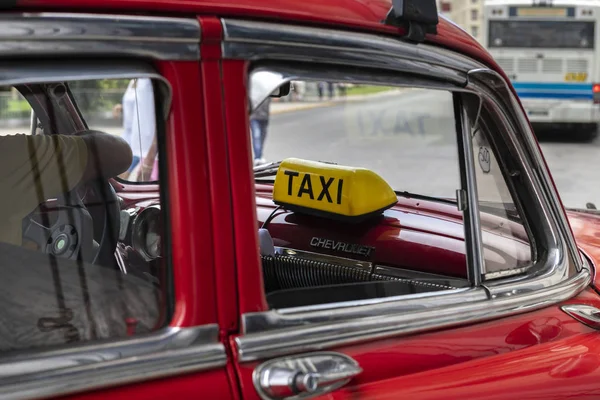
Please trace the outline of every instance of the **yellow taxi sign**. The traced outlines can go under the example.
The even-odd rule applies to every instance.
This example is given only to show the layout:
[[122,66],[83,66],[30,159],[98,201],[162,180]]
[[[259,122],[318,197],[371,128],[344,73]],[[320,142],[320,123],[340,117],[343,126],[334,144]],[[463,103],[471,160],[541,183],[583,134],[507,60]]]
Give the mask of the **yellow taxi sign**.
[[391,207],[397,203],[397,196],[391,187],[377,174],[367,169],[351,167],[292,158],[288,158],[281,162],[276,175],[273,191],[273,202],[294,211],[349,221],[360,221]]

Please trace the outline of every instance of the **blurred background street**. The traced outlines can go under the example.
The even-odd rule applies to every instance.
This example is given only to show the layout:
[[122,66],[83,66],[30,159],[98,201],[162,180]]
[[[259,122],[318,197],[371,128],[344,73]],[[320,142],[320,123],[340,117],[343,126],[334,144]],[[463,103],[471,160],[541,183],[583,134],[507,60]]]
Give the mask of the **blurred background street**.
[[[445,187],[444,191],[454,189],[457,183],[440,181],[446,175],[439,172],[456,167],[456,159],[442,156],[454,151],[455,138],[450,134],[439,133],[443,128],[453,132],[454,126],[446,111],[446,103],[431,91],[421,90],[395,91],[387,95],[372,95],[359,101],[339,99],[335,101],[324,100],[321,104],[312,102],[310,109],[305,103],[274,102],[271,106],[272,115],[264,152],[265,158],[270,161],[292,156],[325,161],[329,160],[354,165],[360,160],[373,160],[369,166],[386,178],[395,189],[401,190],[409,184],[414,187],[411,177],[411,171],[417,164],[430,179],[420,182],[423,192],[428,193]],[[562,131],[544,133],[541,143],[543,152],[565,204],[570,207],[584,207],[587,202],[600,202],[600,139],[584,142],[570,137]],[[371,136],[369,146],[355,146],[352,139],[356,137],[361,115],[364,121],[369,121],[367,130],[361,134]],[[381,110],[400,110],[393,118],[381,114]],[[379,116],[382,120],[381,124],[374,123],[373,118]],[[403,152],[403,148],[409,148],[410,152]],[[347,121],[342,126],[338,121]],[[417,141],[423,146],[414,146]],[[425,119],[427,126],[421,125]]]

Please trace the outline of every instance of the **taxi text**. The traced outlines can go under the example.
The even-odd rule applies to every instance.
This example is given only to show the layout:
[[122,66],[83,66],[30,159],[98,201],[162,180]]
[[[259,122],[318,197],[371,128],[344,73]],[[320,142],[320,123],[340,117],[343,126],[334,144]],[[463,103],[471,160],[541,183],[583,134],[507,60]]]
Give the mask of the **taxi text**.
[[[288,177],[288,196],[294,196],[301,198],[306,195],[312,200],[322,201],[326,201],[330,203],[334,203],[334,196],[336,204],[341,204],[342,198],[342,192],[344,181],[342,178],[327,177],[320,175],[315,175],[304,173],[300,173],[296,171],[287,170],[283,173]],[[294,193],[293,186],[295,177],[302,180],[296,193]],[[313,180],[318,180],[322,190],[313,190]]]

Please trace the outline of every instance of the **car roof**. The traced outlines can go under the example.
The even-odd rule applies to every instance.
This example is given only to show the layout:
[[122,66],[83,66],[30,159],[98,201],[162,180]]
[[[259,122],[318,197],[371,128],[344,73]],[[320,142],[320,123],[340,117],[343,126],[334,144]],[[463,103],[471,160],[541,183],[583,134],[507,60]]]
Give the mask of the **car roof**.
[[[153,14],[186,15],[216,15],[222,17],[233,17],[274,21],[280,21],[321,26],[329,26],[345,29],[398,36],[404,36],[404,29],[382,24],[391,6],[391,0],[225,0],[19,0],[16,7],[34,9],[41,11],[55,10],[89,12],[117,12]],[[437,35],[428,35],[426,42],[462,53],[471,57],[504,75],[487,51],[475,39],[462,29],[444,17],[440,17]]]

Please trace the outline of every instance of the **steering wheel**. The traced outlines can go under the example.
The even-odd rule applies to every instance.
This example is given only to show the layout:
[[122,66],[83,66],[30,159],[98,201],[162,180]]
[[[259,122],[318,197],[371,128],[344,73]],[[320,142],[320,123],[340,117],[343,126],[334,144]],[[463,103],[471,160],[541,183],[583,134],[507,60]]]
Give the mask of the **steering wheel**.
[[108,180],[102,179],[97,179],[85,183],[93,197],[98,199],[103,209],[102,217],[95,222],[102,221],[103,226],[97,242],[94,237],[94,222],[92,217],[78,193],[76,188],[67,193],[57,196],[56,202],[50,207],[44,203],[26,217],[23,221],[23,241],[28,240],[34,242],[43,253],[75,260],[80,259],[89,263],[95,263],[99,261],[103,264],[114,259],[113,255],[117,244],[120,220],[119,216],[120,210],[118,199],[114,189]]

